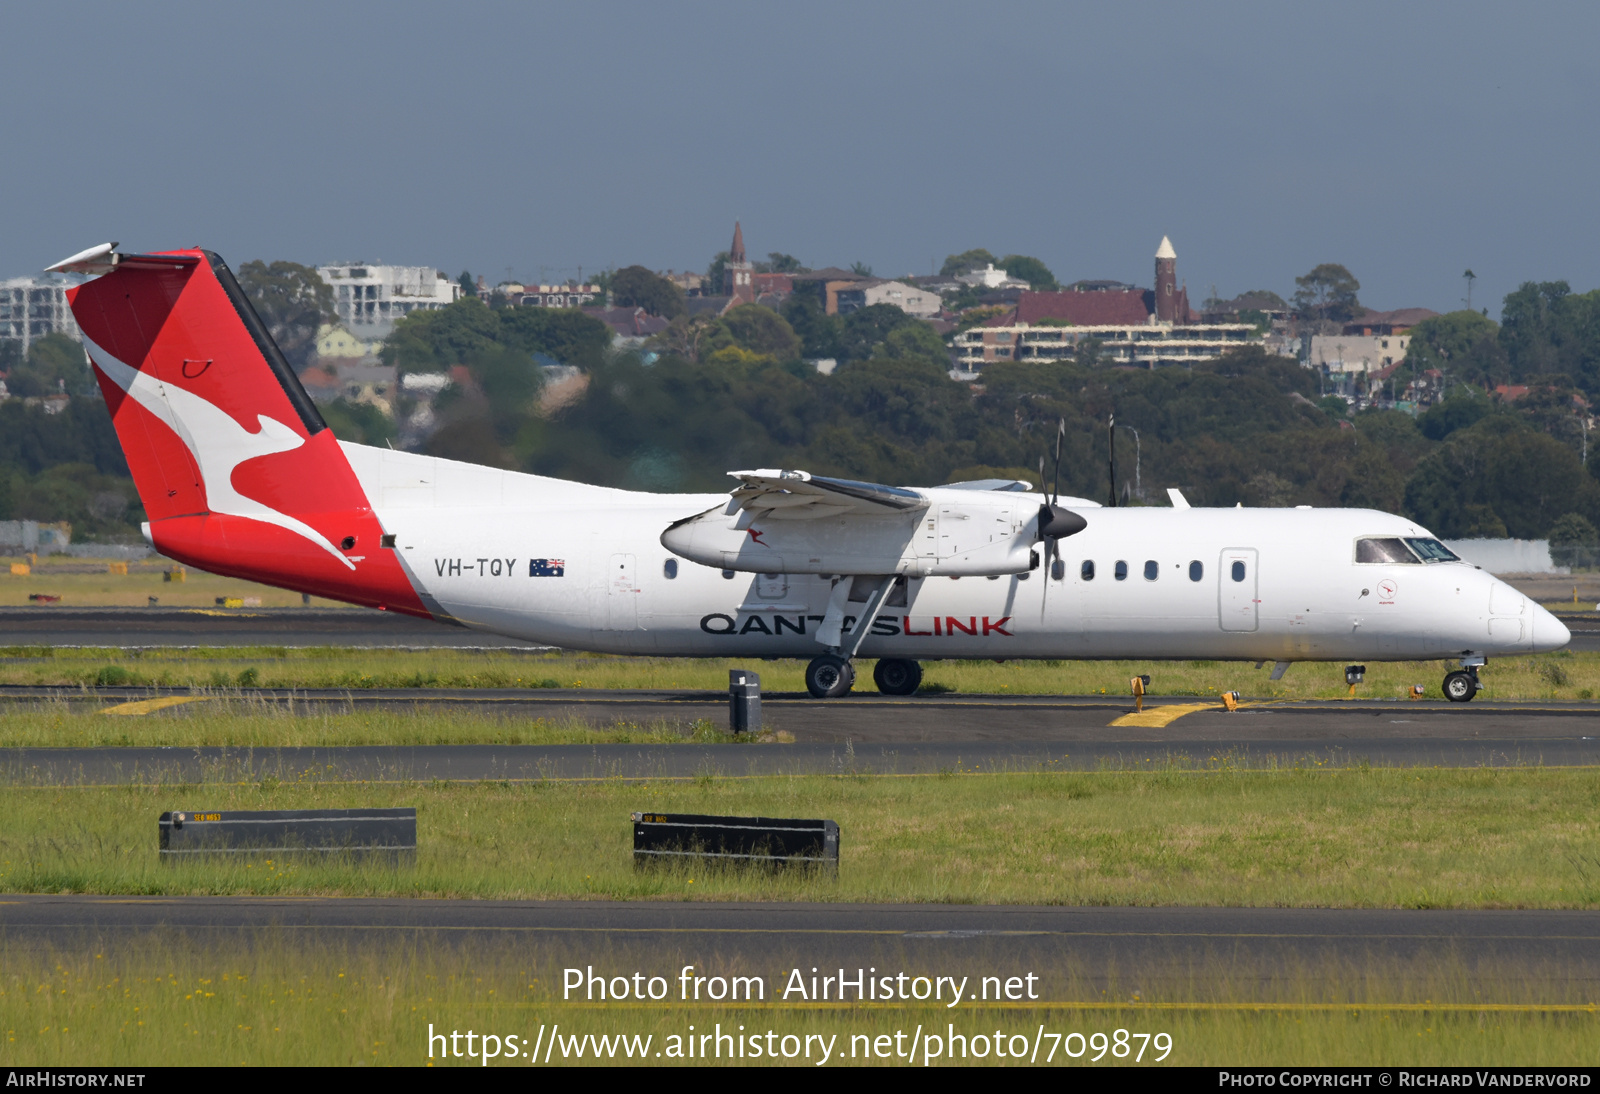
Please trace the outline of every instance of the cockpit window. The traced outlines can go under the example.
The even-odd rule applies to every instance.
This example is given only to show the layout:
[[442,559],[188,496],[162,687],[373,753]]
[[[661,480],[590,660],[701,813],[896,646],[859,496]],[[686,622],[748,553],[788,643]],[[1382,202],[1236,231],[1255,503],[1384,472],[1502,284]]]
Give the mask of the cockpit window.
[[1404,541],[1425,563],[1437,562],[1460,561],[1459,557],[1437,540],[1429,538],[1408,538]]
[[1419,560],[1408,548],[1402,538],[1374,537],[1366,537],[1358,540],[1356,546],[1356,562],[1371,564],[1418,564]]

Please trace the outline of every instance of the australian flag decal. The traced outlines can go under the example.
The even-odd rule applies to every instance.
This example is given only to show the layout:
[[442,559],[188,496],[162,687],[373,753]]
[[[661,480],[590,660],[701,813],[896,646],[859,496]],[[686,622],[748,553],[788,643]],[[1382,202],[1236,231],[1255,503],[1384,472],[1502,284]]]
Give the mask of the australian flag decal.
[[534,558],[529,560],[529,577],[564,577],[565,560],[557,559]]

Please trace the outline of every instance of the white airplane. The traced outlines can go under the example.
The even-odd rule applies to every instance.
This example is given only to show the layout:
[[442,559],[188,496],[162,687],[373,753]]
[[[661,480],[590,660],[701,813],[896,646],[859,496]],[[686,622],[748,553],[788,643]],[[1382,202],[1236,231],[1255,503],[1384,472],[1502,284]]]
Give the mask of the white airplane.
[[68,294],[148,517],[144,535],[163,554],[208,571],[570,649],[659,656],[808,658],[807,687],[819,699],[850,691],[855,656],[877,659],[877,688],[900,696],[917,690],[923,659],[1205,659],[1274,662],[1274,680],[1296,661],[1459,659],[1442,688],[1452,701],[1473,699],[1487,657],[1557,650],[1571,638],[1564,624],[1516,590],[1451,553],[1427,530],[1404,518],[1367,509],[1193,509],[1173,490],[1173,508],[1104,508],[1082,498],[1043,498],[1025,482],[999,480],[920,488],[884,486],[781,470],[736,471],[732,494],[656,494],[597,487],[336,440],[220,257],[203,250],[124,255],[105,243],[50,268],[101,275]]

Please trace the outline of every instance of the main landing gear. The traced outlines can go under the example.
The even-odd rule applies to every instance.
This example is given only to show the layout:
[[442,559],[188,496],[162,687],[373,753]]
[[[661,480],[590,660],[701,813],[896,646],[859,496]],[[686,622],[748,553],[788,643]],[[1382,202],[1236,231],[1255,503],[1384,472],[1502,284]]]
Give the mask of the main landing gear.
[[1450,672],[1444,678],[1442,689],[1445,696],[1450,702],[1470,702],[1482,687],[1478,674],[1478,670],[1485,660],[1481,658],[1464,658],[1462,669]]
[[[832,654],[824,654],[813,659],[807,667],[805,679],[808,691],[814,698],[835,698],[847,694],[855,683],[855,671],[852,662]],[[874,682],[881,693],[891,695],[910,695],[915,693],[922,681],[922,670],[917,660],[886,658],[879,660],[873,674]]]

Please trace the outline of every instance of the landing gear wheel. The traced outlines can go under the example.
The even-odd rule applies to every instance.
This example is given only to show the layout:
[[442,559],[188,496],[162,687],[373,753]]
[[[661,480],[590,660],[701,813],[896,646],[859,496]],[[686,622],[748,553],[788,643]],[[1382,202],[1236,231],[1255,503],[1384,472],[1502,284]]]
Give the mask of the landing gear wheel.
[[843,696],[851,690],[855,677],[853,666],[843,658],[825,654],[815,658],[808,664],[805,677],[808,691],[814,698],[829,698]]
[[1448,700],[1454,702],[1469,702],[1475,697],[1480,685],[1473,673],[1463,670],[1457,670],[1446,675],[1443,682],[1443,693]]
[[920,685],[922,678],[922,669],[917,661],[906,659],[879,659],[873,673],[874,681],[879,691],[884,694],[901,696],[914,694]]

